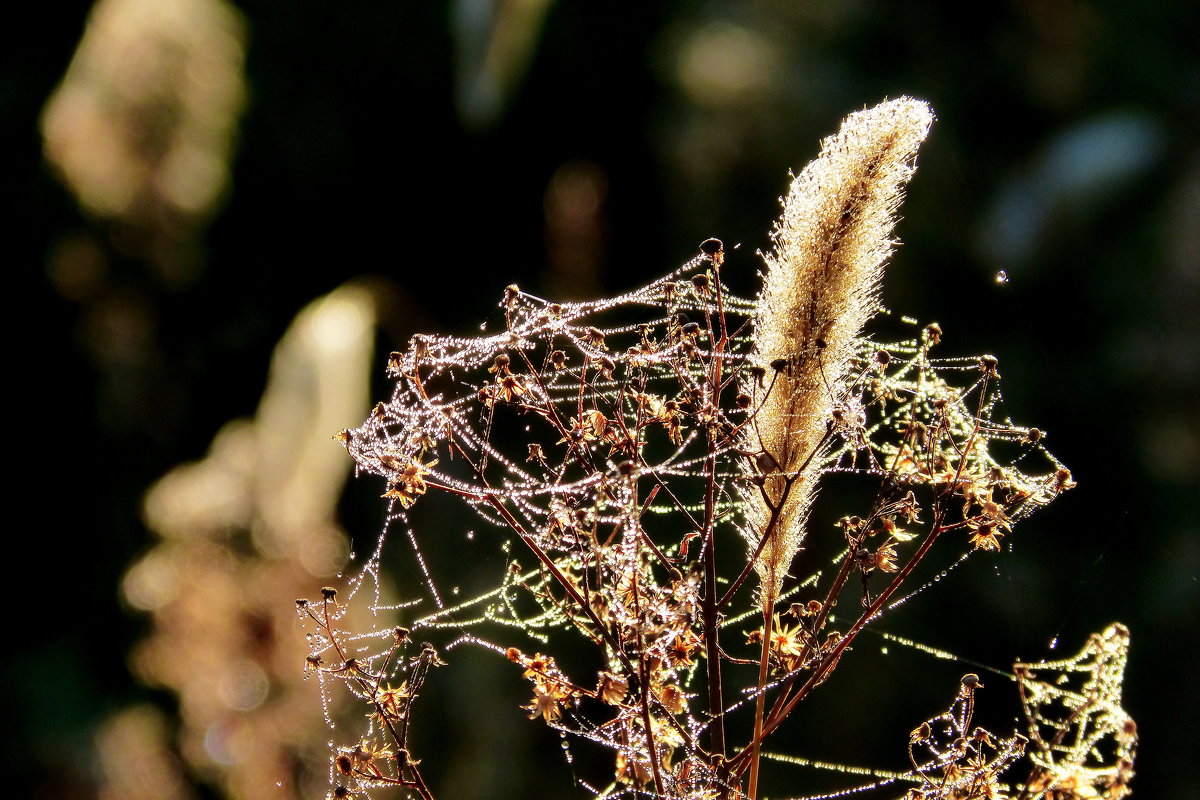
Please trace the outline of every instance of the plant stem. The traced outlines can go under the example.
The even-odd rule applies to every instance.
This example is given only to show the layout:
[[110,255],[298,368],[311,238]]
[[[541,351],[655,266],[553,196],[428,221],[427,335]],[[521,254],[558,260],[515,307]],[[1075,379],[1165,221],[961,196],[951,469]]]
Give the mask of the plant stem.
[[760,665],[758,678],[755,720],[752,746],[748,793],[749,800],[754,800],[757,796],[757,789],[760,760],[759,742],[762,730],[765,701],[765,688],[768,672],[770,645],[772,631],[774,608],[774,599],[768,598],[763,610],[764,619]]

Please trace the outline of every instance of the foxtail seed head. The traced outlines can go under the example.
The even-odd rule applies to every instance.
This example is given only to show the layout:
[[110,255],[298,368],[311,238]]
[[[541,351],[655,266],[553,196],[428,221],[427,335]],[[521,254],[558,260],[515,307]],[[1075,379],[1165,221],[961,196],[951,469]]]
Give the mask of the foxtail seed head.
[[821,154],[795,178],[772,234],[774,249],[765,257],[766,272],[755,315],[755,361],[768,369],[762,383],[747,387],[756,410],[746,446],[763,454],[758,460],[763,482],[751,492],[746,537],[753,552],[765,535],[768,539],[755,565],[762,582],[763,603],[774,600],[804,536],[805,521],[829,444],[826,423],[845,390],[845,379],[856,339],[878,306],[878,286],[891,249],[895,214],[915,165],[915,156],[934,118],[928,104],[905,96],[847,116],[838,133],[822,141]]

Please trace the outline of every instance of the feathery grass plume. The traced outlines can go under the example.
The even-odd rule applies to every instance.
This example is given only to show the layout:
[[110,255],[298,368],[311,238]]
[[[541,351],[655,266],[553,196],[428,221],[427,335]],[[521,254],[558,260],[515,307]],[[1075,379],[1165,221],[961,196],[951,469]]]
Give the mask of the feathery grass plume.
[[877,307],[877,288],[890,250],[896,210],[915,167],[914,157],[934,118],[928,104],[904,96],[848,116],[837,134],[823,141],[820,155],[795,178],[772,236],[774,251],[765,257],[766,273],[755,316],[755,359],[767,370],[765,378],[750,391],[758,409],[750,433],[749,449],[762,452],[757,461],[765,479],[761,491],[753,492],[748,503],[749,527],[745,534],[753,551],[762,545],[755,567],[761,579],[763,608],[777,599],[783,579],[804,537],[804,524],[829,439],[827,422],[838,402],[856,338]]

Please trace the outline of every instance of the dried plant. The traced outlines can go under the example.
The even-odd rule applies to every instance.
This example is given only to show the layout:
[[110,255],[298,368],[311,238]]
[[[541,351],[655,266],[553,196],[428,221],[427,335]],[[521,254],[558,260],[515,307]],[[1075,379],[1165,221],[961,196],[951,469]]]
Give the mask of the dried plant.
[[[758,300],[734,296],[722,280],[726,254],[719,240],[707,240],[696,258],[664,277],[618,298],[580,303],[551,303],[509,285],[501,301],[505,331],[471,338],[423,335],[388,360],[396,390],[360,426],[338,433],[360,471],[381,477],[390,509],[384,535],[397,527],[425,585],[409,586],[401,602],[385,602],[379,587],[386,535],[356,577],[296,606],[309,631],[308,673],[326,690],[340,683],[363,703],[369,720],[330,760],[332,797],[373,796],[391,790],[430,800],[434,795],[408,737],[427,677],[464,647],[482,647],[514,663],[532,692],[525,712],[562,734],[565,748],[599,746],[613,753],[606,772],[576,779],[596,797],[756,798],[762,747],[831,674],[863,629],[931,583],[917,568],[953,569],[974,553],[1000,550],[1017,522],[1073,486],[1070,472],[1044,448],[1041,430],[1015,425],[1000,414],[996,358],[935,358],[943,331],[932,323],[902,342],[880,343],[864,337],[863,326],[877,310],[876,288],[891,246],[893,215],[933,115],[924,103],[904,98],[852,115],[795,181],[776,232]],[[1067,666],[1054,663],[1018,667],[1032,724],[1053,730],[1002,737],[972,725],[978,678],[966,676],[950,709],[923,724],[908,737],[910,769],[852,790],[908,788],[913,798],[998,798],[1012,790],[1003,773],[1032,745],[1034,770],[1018,789],[1025,798],[1119,797],[1128,783],[1110,781],[1103,795],[1067,788],[1070,768],[1088,769],[1091,730],[1109,730],[1121,717],[1110,658],[1095,691],[1045,695],[1033,674]],[[499,548],[506,560],[493,588],[464,600],[442,590],[443,576],[425,560],[408,510],[433,494],[464,503],[487,525],[469,546]],[[823,479],[836,472],[873,488],[873,500],[842,517],[828,564],[829,535],[806,531],[808,511]],[[347,630],[349,609],[370,606],[381,623],[376,630]],[[1117,756],[1131,761],[1132,743]]]
[[[122,710],[107,720],[97,739],[97,767],[102,776],[101,797],[125,800],[189,800],[193,782],[203,781],[231,800],[311,798],[326,783],[324,773],[313,768],[328,739],[322,720],[312,717],[312,700],[295,665],[306,653],[287,604],[315,581],[332,578],[345,558],[346,536],[335,523],[337,499],[349,470],[337,448],[328,448],[328,430],[348,414],[361,415],[369,408],[368,376],[377,312],[377,287],[351,282],[301,310],[275,350],[267,386],[254,419],[232,420],[215,436],[205,459],[176,467],[148,490],[143,514],[157,541],[126,572],[120,588],[127,604],[149,615],[150,631],[131,653],[131,667],[142,683],[171,692],[179,699],[180,720],[177,735],[157,712],[144,705]],[[343,623],[369,625],[371,617],[364,607]]]

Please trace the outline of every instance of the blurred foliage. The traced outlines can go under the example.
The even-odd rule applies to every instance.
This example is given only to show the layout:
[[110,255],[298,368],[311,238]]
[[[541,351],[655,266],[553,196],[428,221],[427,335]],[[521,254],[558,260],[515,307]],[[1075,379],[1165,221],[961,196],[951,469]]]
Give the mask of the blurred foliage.
[[[116,601],[119,575],[152,541],[137,514],[145,488],[177,463],[198,458],[225,421],[251,413],[263,388],[270,350],[300,306],[356,275],[386,274],[412,298],[402,315],[380,308],[382,353],[401,342],[414,323],[460,332],[492,312],[501,287],[513,281],[544,295],[571,297],[630,288],[686,259],[708,235],[743,245],[728,261],[750,290],[787,169],[800,167],[847,112],[901,93],[929,100],[939,115],[909,194],[884,298],[897,312],[940,321],[958,353],[996,352],[1012,413],[1043,426],[1081,485],[1067,500],[1027,525],[995,567],[959,576],[923,597],[904,620],[906,636],[953,630],[953,640],[929,642],[992,665],[1042,658],[1052,637],[1072,645],[1101,625],[1120,619],[1133,631],[1126,700],[1142,731],[1137,796],[1189,796],[1200,709],[1193,680],[1200,579],[1200,530],[1191,506],[1200,477],[1200,344],[1200,68],[1194,7],[1129,0],[1022,0],[989,6],[850,0],[671,3],[622,6],[526,0],[336,4],[255,0],[237,4],[248,34],[243,74],[249,97],[234,136],[229,185],[210,212],[188,216],[188,235],[81,209],[44,160],[39,118],[74,57],[91,3],[35,4],[8,52],[0,87],[17,287],[9,296],[31,301],[20,321],[21,424],[35,423],[34,462],[12,493],[37,499],[13,531],[21,549],[7,563],[39,577],[19,584],[25,619],[4,667],[15,791],[31,797],[95,797],[92,738],[106,712],[135,700],[158,702],[168,715],[145,723],[173,733],[174,700],[138,687],[125,669],[125,655],[148,623]],[[564,787],[570,779],[561,759],[541,760],[516,714],[493,735],[460,721],[442,735],[445,796],[525,797],[537,786]],[[887,699],[940,680],[947,665],[896,658],[890,670],[864,673],[856,708],[843,691],[824,713],[844,722],[865,763],[925,714]],[[377,487],[350,485],[342,524],[363,547],[378,530]],[[439,702],[514,710],[521,687],[484,672],[474,687]]]

